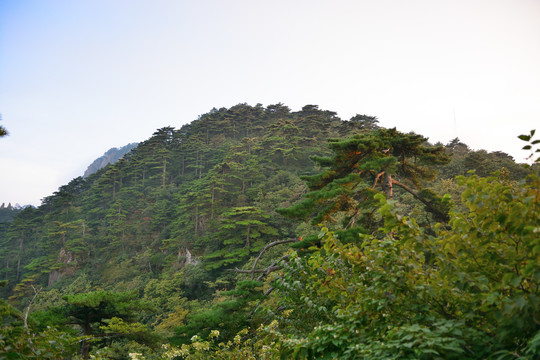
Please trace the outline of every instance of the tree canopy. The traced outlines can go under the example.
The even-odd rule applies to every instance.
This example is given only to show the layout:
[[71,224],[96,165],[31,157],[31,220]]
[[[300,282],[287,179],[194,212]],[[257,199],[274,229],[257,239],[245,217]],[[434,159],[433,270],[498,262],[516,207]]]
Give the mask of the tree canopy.
[[[270,106],[239,104],[229,108],[214,109],[181,128],[162,127],[119,160],[84,178],[77,177],[44,199],[40,207],[19,209],[0,208],[0,267],[3,322],[0,350],[20,358],[62,358],[93,357],[110,359],[215,358],[358,358],[362,359],[395,358],[535,358],[539,355],[538,302],[538,164],[521,165],[502,152],[473,151],[456,138],[446,145],[431,145],[424,136],[381,127],[374,116],[358,115],[344,122],[335,113],[310,104],[295,112],[281,103]],[[521,137],[533,157],[538,143],[533,133]]]

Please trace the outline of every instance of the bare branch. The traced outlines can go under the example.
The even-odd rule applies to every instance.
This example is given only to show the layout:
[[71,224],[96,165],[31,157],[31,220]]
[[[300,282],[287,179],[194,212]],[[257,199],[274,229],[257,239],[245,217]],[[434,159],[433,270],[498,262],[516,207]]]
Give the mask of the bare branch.
[[276,289],[274,288],[276,287],[271,287],[266,291],[265,291],[264,295],[267,296]]
[[354,215],[351,218],[349,222],[345,228],[345,230],[346,230],[353,226],[355,222],[357,217],[359,216],[360,212],[360,208],[358,208],[358,209]]
[[256,271],[249,270],[245,270],[236,268],[232,269],[225,269],[225,271],[232,271],[238,273],[248,273],[250,274],[254,272],[257,273],[264,273],[268,271],[268,269],[270,269],[272,270],[270,271],[280,270],[278,269],[272,269],[269,266],[268,268],[255,270]]
[[384,171],[377,174],[377,175],[373,184],[372,189],[372,190],[375,189],[376,186],[378,182],[381,177],[385,172]]
[[281,240],[269,243],[263,248],[254,262],[251,272],[252,273],[251,278],[251,280],[253,280],[256,267],[259,260],[266,251],[270,248],[274,246],[286,243],[294,242],[298,241],[298,238],[291,238],[289,239]]
[[26,309],[23,321],[24,321],[24,328],[28,328],[27,320],[30,310],[31,307],[36,298],[41,291],[42,289],[41,287],[37,288],[33,285],[31,285],[31,286],[34,291],[34,295],[30,302],[29,303]]
[[265,269],[264,273],[260,275],[257,279],[257,281],[259,281],[265,276],[269,274],[274,271],[280,270],[283,267],[281,266],[276,266],[276,265],[278,262],[287,260],[290,256],[291,255],[284,255],[279,259],[275,260],[270,266]]
[[[248,319],[252,319],[251,318],[260,305],[261,301],[262,300],[258,300],[255,306],[248,316]],[[270,287],[266,292],[265,290],[264,296],[268,296],[269,294],[275,290],[275,287]]]

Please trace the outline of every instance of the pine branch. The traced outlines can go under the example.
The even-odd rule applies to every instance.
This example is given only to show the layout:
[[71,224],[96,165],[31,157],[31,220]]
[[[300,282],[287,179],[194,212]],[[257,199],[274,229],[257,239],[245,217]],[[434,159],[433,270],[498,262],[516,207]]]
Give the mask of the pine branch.
[[400,187],[410,193],[415,198],[426,206],[432,213],[436,214],[442,218],[443,219],[447,219],[448,215],[435,208],[431,203],[423,198],[418,194],[414,191],[404,184],[394,179],[391,179],[391,183],[396,185]]

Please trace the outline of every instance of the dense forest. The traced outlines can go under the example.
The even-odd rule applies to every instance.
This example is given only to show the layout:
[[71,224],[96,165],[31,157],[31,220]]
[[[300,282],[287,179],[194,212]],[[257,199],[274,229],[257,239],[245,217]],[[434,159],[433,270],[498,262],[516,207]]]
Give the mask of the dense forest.
[[[531,154],[533,165],[518,164],[506,153],[473,150],[456,138],[447,144],[432,144],[422,135],[380,127],[376,117],[361,114],[344,121],[334,113],[308,104],[295,113],[283,104],[265,106],[241,104],[228,108],[214,109],[179,129],[163,127],[116,162],[88,176],[74,179],[43,200],[38,208],[0,209],[0,317],[0,359],[531,359],[540,358],[540,181],[537,154]],[[533,130],[524,139],[524,157],[538,148]]]

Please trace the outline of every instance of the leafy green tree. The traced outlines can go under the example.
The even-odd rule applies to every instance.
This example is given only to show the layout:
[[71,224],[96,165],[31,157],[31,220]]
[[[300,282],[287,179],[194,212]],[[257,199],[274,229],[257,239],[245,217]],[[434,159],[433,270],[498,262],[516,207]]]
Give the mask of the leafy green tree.
[[293,254],[282,275],[276,282],[279,305],[291,311],[287,317],[276,313],[283,334],[289,334],[294,340],[285,345],[285,354],[292,358],[307,358],[326,357],[343,359],[406,358],[483,359],[491,355],[501,359],[516,357],[534,360],[540,353],[538,314],[540,308],[538,293],[538,245],[540,178],[532,176],[517,185],[502,177],[473,177],[457,179],[465,188],[463,199],[467,209],[452,213],[448,227],[441,227],[436,234],[430,235],[411,218],[400,216],[393,202],[377,194],[384,225],[376,234],[361,234],[358,241],[344,244],[332,233],[324,229],[321,234],[323,247],[302,258]]
[[540,309],[540,301],[538,291],[540,287],[539,268],[537,252],[540,242],[537,232],[540,225],[540,179],[532,175],[518,184],[514,184],[502,177],[481,178],[474,176],[469,178],[460,178],[459,182],[467,187],[462,197],[469,210],[463,213],[456,213],[451,222],[452,230],[442,231],[439,243],[443,258],[438,263],[444,275],[453,279],[461,294],[454,293],[455,301],[462,308],[458,311],[469,322],[474,321],[480,329],[494,338],[494,347],[503,352],[531,353],[540,354],[539,344],[529,343],[540,331],[540,326],[536,320]]
[[298,155],[300,151],[300,144],[303,140],[300,129],[296,125],[293,120],[285,119],[281,119],[276,123],[269,127],[267,136],[263,137],[263,146],[269,151],[269,155],[274,159],[286,167],[294,163],[298,159]]
[[181,271],[176,273],[171,276],[165,276],[161,279],[153,279],[148,282],[145,287],[143,300],[151,306],[154,311],[149,315],[151,324],[158,333],[163,334],[168,337],[173,335],[174,328],[183,325],[185,317],[189,312],[187,309],[189,306],[182,290],[178,290],[183,288],[185,272]]
[[334,130],[340,122],[340,119],[337,117],[335,112],[319,109],[317,105],[306,105],[300,111],[293,114],[294,116],[293,120],[296,126],[300,129],[300,133],[298,135],[301,139],[305,141],[304,147],[310,147],[309,139],[313,139],[318,137],[322,134],[327,133]]
[[44,249],[39,242],[42,235],[40,229],[43,225],[42,213],[31,207],[27,207],[20,212],[10,225],[6,232],[6,236],[1,243],[2,249],[2,258],[4,279],[9,280],[9,284],[4,289],[14,289],[17,282],[26,277],[36,275],[36,273],[29,267],[35,260],[45,256]]
[[148,334],[148,329],[136,321],[138,314],[146,307],[137,298],[137,294],[133,293],[116,293],[108,291],[97,291],[95,292],[66,296],[67,306],[63,308],[52,309],[51,312],[59,312],[65,316],[68,324],[76,325],[80,327],[83,337],[81,343],[81,354],[83,358],[88,358],[91,342],[101,339],[105,340],[117,337],[138,337],[145,341],[150,341]]
[[[3,299],[0,299],[0,358],[5,359],[59,359],[68,357],[73,351],[73,344],[77,340],[69,334],[50,328],[39,331],[35,323],[32,321],[27,322],[24,314],[15,308]],[[7,282],[3,281],[0,286],[5,286]]]
[[151,138],[143,143],[143,146],[148,154],[144,166],[149,175],[149,180],[158,180],[154,183],[164,188],[169,181],[169,169],[171,161],[172,152],[171,152],[176,140],[174,128],[170,127],[164,127],[156,131]]
[[204,336],[208,336],[212,330],[219,330],[221,334],[221,338],[225,340],[229,340],[238,332],[247,326],[247,318],[250,311],[258,300],[262,299],[263,295],[260,289],[263,283],[257,281],[247,280],[243,281],[239,281],[235,289],[228,291],[220,292],[218,302],[208,310],[188,316],[187,324],[176,329],[176,335],[173,339],[172,344],[181,344],[186,342],[195,335]]

